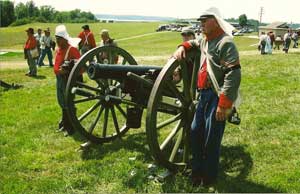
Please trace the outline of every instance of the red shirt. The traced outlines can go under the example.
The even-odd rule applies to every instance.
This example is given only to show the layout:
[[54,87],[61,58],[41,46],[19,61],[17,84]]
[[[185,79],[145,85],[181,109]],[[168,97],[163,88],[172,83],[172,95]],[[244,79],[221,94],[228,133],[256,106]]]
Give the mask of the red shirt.
[[205,59],[202,65],[200,70],[198,72],[197,87],[200,89],[205,89],[207,86],[207,60]]
[[37,42],[34,36],[32,35],[30,35],[27,40],[24,46],[24,49],[33,49],[37,46]]
[[80,39],[81,37],[81,43],[79,44],[84,45],[88,45],[92,47],[90,48],[95,48],[96,46],[95,38],[94,37],[93,33],[89,30],[85,30],[81,32],[78,36]]
[[[59,48],[57,50],[55,60],[54,69],[54,73],[57,74],[59,73],[60,66],[62,65],[65,59],[65,56],[68,49],[68,47],[63,49]],[[79,59],[80,58],[80,54],[77,48],[71,46],[71,47],[68,54],[67,60],[75,59]]]

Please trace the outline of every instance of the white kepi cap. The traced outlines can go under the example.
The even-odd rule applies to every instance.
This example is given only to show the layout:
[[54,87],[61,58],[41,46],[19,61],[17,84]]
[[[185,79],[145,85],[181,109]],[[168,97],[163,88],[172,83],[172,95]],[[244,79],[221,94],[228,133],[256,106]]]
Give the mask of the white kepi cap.
[[59,25],[58,27],[57,25],[55,32],[55,36],[57,36],[63,38],[68,41],[69,44],[74,47],[77,47],[79,43],[82,40],[79,38],[71,38],[68,33],[66,28],[65,25]]
[[197,20],[201,20],[201,18],[207,16],[207,15],[211,15],[214,16],[220,26],[227,35],[232,36],[232,32],[235,28],[229,23],[223,19],[218,8],[214,7],[212,7],[203,12],[199,19]]

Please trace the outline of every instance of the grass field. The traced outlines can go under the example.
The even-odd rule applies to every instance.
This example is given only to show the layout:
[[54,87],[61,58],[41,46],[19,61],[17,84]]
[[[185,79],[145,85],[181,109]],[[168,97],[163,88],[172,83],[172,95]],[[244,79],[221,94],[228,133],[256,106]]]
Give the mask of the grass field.
[[[55,193],[118,192],[131,193],[138,192],[142,193],[149,192],[155,193],[162,192],[231,192],[282,192],[287,193],[300,192],[300,130],[300,51],[286,55],[282,53],[267,56],[255,55],[242,55],[241,59],[243,79],[241,87],[243,99],[243,103],[239,111],[241,115],[242,121],[241,126],[227,125],[222,146],[221,167],[218,182],[213,188],[192,187],[188,178],[180,174],[170,177],[161,183],[147,178],[150,174],[146,165],[153,163],[147,146],[144,125],[138,130],[130,130],[122,139],[108,144],[92,146],[90,150],[76,151],[84,140],[80,135],[76,134],[72,137],[65,137],[60,133],[54,132],[61,113],[56,101],[55,88],[55,79],[52,69],[45,67],[38,69],[38,78],[31,78],[24,76],[26,69],[0,69],[0,79],[8,82],[21,83],[24,87],[18,90],[5,91],[0,87],[0,193]],[[153,35],[126,42],[119,42],[138,56],[146,56],[167,55],[171,54],[178,43],[174,40],[176,33],[169,33],[172,37],[161,34],[160,41]],[[244,36],[235,40],[242,46],[241,50],[249,50],[246,45],[254,44]],[[146,31],[139,33],[135,31],[115,37],[122,38],[145,33],[149,33],[150,26]],[[167,59],[154,59],[147,62],[153,64],[164,64]],[[4,59],[14,60],[18,58],[13,54]],[[164,172],[164,168],[157,168],[156,173]],[[20,32],[27,27],[20,27]],[[19,47],[12,44],[10,48]]]

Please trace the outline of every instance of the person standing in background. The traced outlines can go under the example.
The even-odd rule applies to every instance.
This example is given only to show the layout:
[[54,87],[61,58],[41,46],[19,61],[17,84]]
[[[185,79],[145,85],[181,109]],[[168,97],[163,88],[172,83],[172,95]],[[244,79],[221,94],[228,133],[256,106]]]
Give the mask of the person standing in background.
[[82,26],[83,31],[78,35],[78,38],[82,39],[81,40],[79,44],[79,50],[81,51],[81,55],[83,55],[88,51],[91,49],[96,47],[96,44],[95,39],[93,34],[90,30],[89,25],[86,25]]
[[[24,56],[26,60],[27,58],[27,63],[29,67],[29,71],[24,75],[28,76],[35,77],[37,76],[37,69],[35,60],[32,52],[30,51],[32,50],[37,49],[37,43],[36,39],[34,36],[34,29],[32,28],[28,28],[26,31],[28,37],[24,47]],[[38,55],[38,53],[37,54],[36,58]],[[37,53],[38,51],[36,50]]]
[[50,35],[50,29],[48,28],[43,32],[45,33],[40,40],[41,50],[41,54],[38,61],[38,65],[40,68],[43,64],[43,61],[47,53],[47,55],[48,59],[50,68],[51,67],[53,67],[53,57],[52,53],[51,48],[52,39]]

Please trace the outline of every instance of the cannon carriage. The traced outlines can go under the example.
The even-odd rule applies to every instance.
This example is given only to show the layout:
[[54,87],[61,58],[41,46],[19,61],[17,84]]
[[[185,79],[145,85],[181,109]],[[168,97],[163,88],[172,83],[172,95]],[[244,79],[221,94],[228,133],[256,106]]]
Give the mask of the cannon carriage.
[[[110,142],[117,138],[121,138],[130,128],[141,128],[142,113],[146,111],[146,131],[147,141],[153,158],[161,165],[173,171],[181,170],[185,168],[189,159],[189,132],[194,112],[196,91],[195,80],[199,64],[195,64],[191,74],[185,61],[178,61],[172,57],[163,67],[157,66],[152,66],[138,65],[134,58],[127,52],[121,48],[110,46],[103,46],[91,50],[81,57],[72,70],[68,80],[65,98],[68,109],[68,115],[74,128],[90,141],[96,144]],[[173,80],[173,75],[174,71],[180,69],[181,80]],[[77,78],[83,76],[83,81]]]

